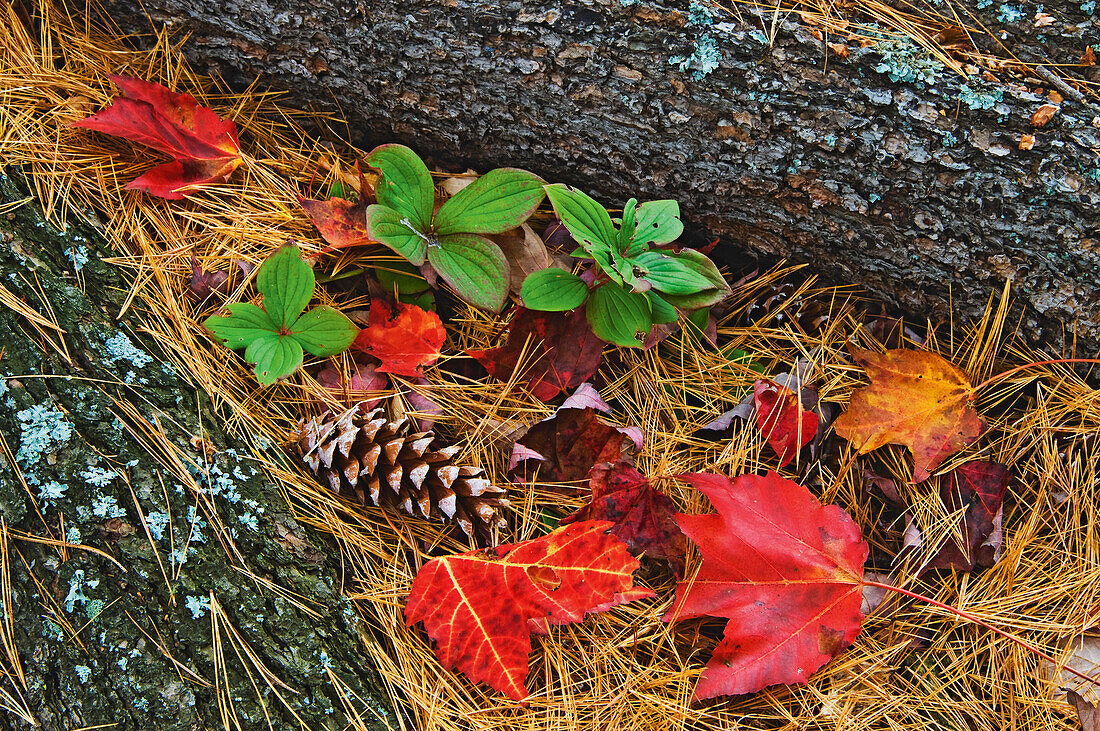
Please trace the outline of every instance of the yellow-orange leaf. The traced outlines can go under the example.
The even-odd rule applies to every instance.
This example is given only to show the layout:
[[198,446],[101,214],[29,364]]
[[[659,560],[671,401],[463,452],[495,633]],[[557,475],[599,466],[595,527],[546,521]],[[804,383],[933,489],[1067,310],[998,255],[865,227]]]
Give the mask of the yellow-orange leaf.
[[983,429],[982,421],[973,406],[974,390],[966,373],[935,353],[901,349],[881,353],[853,350],[853,358],[863,367],[872,384],[855,392],[848,410],[835,423],[836,432],[856,445],[861,454],[890,443],[908,446],[914,457],[914,482],[922,481],[949,456],[977,439]]

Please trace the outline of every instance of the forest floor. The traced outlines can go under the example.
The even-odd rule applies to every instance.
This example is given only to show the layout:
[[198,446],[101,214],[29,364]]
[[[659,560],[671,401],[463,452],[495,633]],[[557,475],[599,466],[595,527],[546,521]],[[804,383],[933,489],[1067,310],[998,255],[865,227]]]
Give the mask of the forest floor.
[[[296,457],[274,458],[260,444],[293,445],[301,422],[366,398],[379,399],[390,415],[432,419],[436,433],[461,446],[462,462],[482,468],[494,484],[508,487],[512,504],[495,542],[506,544],[541,536],[588,502],[588,482],[512,482],[509,462],[516,434],[555,414],[557,406],[528,394],[521,378],[494,380],[466,352],[500,346],[511,310],[497,316],[454,300],[445,320],[447,338],[441,359],[417,380],[394,377],[365,395],[347,389],[356,364],[349,357],[307,360],[305,367],[275,386],[260,387],[244,359],[230,354],[200,325],[224,303],[191,298],[196,262],[206,273],[258,266],[289,239],[316,255],[326,246],[298,198],[358,182],[353,166],[366,153],[309,135],[321,122],[262,93],[234,94],[190,71],[167,36],[149,51],[135,51],[62,15],[36,38],[12,24],[0,30],[0,164],[24,170],[53,222],[84,218],[101,223],[131,284],[128,305],[166,361],[214,400],[229,431],[257,445],[254,463],[282,482],[299,521],[327,533],[345,565],[344,593],[388,642],[364,646],[365,662],[375,665],[417,729],[463,729],[839,728],[1080,729],[1065,689],[1074,689],[1096,703],[1099,689],[1062,668],[1096,676],[1100,665],[1100,400],[1084,369],[1049,360],[1075,357],[1071,343],[1056,352],[1034,352],[1006,322],[1010,292],[992,292],[986,318],[972,323],[932,323],[889,318],[852,288],[821,287],[797,268],[783,267],[737,281],[716,324],[715,343],[678,329],[650,350],[607,347],[592,382],[611,408],[607,421],[642,432],[632,463],[685,514],[707,513],[710,503],[676,475],[701,471],[733,476],[774,470],[851,515],[869,546],[867,577],[918,593],[1019,637],[1057,660],[1057,667],[1010,639],[927,601],[865,591],[868,612],[856,641],[802,685],[776,685],[755,693],[693,703],[692,690],[721,635],[724,619],[661,622],[676,592],[677,577],[665,562],[644,558],[635,581],[655,594],[556,628],[534,640],[527,681],[530,695],[522,706],[442,665],[420,625],[407,626],[403,612],[414,578],[429,558],[473,549],[465,538],[431,521],[353,504],[328,492]],[[978,385],[973,403],[985,426],[980,438],[946,459],[927,480],[914,483],[910,451],[894,443],[864,455],[829,427],[867,381],[851,349],[937,352]],[[107,70],[183,89],[238,125],[248,163],[225,183],[174,202],[123,189],[153,161],[147,149],[69,126],[106,106],[114,96]],[[733,419],[720,431],[703,428],[751,396],[757,380],[792,373],[803,403],[819,415],[821,432],[789,465],[781,466],[754,418]],[[945,501],[956,469],[977,461],[1003,464],[1009,474],[997,531],[983,537],[996,557],[970,570],[933,568],[941,551],[964,538],[968,506]],[[352,272],[387,268],[397,259],[381,247],[361,247],[316,259],[326,303],[346,312],[366,309],[370,300]],[[441,190],[462,173],[433,172]],[[235,278],[231,301],[247,292],[247,277]],[[552,218],[546,206],[532,220],[536,231]],[[689,551],[686,577],[698,569],[700,557]]]

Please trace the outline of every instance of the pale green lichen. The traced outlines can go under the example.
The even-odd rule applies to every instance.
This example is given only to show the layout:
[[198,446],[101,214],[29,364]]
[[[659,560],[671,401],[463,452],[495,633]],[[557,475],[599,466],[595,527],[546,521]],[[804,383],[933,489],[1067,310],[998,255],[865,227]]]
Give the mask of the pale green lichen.
[[90,667],[83,665],[74,665],[74,671],[82,684],[86,684],[90,678],[92,671]]
[[193,619],[201,619],[211,608],[210,600],[208,596],[195,596],[187,595],[185,605],[191,613]]
[[961,102],[965,104],[970,110],[986,109],[990,109],[1003,99],[1003,93],[1000,89],[986,90],[973,90],[968,86],[964,84],[961,88],[959,98]]
[[65,497],[65,493],[68,489],[68,486],[52,480],[41,486],[37,497],[39,502],[48,507],[52,507]]
[[66,444],[72,436],[72,425],[66,421],[62,412],[54,409],[48,404],[43,403],[32,406],[17,413],[21,431],[20,446],[16,454],[16,461],[25,469],[33,469],[37,464],[42,456]]
[[875,49],[881,56],[881,61],[875,68],[875,72],[887,74],[893,82],[924,84],[932,85],[936,79],[936,74],[943,69],[943,64],[932,56],[929,51],[906,38],[881,40],[876,43]]
[[81,475],[88,483],[96,487],[105,487],[111,482],[118,477],[117,473],[111,470],[97,467],[93,467],[81,473]]

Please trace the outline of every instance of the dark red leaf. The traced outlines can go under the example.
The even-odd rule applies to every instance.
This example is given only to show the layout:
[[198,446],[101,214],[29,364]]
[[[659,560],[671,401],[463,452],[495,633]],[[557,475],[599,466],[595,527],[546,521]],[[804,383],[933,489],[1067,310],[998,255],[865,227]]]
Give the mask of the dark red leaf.
[[[498,380],[510,380],[518,366],[525,366],[522,374],[527,390],[537,398],[546,401],[585,382],[599,368],[604,343],[593,334],[582,309],[569,312],[541,312],[519,308],[509,326],[509,334],[505,345],[493,349],[467,351],[476,359]],[[526,350],[526,356],[521,363],[521,358]]]
[[605,520],[614,522],[611,533],[624,541],[633,552],[668,561],[677,577],[682,575],[688,540],[673,518],[676,507],[670,498],[654,489],[646,478],[624,459],[610,463],[599,463],[590,470],[591,501],[588,505],[562,520],[561,525],[580,520]]
[[1001,522],[1003,509],[1002,502],[1010,477],[1007,467],[999,463],[972,461],[960,466],[941,480],[940,495],[944,504],[952,513],[965,507],[965,512],[958,525],[963,541],[961,546],[953,532],[928,564],[928,568],[952,568],[962,571],[969,571],[976,567],[991,567],[999,556],[1002,542]]
[[757,380],[754,387],[757,426],[779,458],[779,467],[784,467],[792,460],[801,448],[812,441],[816,435],[819,421],[817,414],[802,409],[797,395],[787,388],[764,380]]

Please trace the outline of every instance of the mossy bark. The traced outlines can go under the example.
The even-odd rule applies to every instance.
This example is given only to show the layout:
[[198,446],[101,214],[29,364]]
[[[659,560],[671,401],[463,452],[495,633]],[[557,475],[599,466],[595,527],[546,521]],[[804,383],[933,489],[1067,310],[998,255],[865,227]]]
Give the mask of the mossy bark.
[[[11,620],[26,687],[22,695],[39,728],[186,729],[222,728],[219,697],[246,729],[344,729],[350,721],[325,672],[328,667],[370,707],[359,711],[379,729],[398,727],[382,686],[359,650],[361,626],[351,605],[338,594],[338,561],[329,542],[294,521],[277,485],[252,465],[251,448],[225,436],[206,399],[160,361],[156,349],[116,317],[127,288],[119,272],[100,259],[111,254],[93,229],[57,232],[30,202],[0,219],[0,284],[29,308],[54,318],[64,333],[40,331],[10,306],[0,306],[0,431],[15,460],[0,460],[0,512],[8,532]],[[242,665],[223,624],[217,649],[208,605],[212,591],[224,618],[272,675],[291,689],[278,688],[294,713],[278,700],[254,667]],[[134,436],[140,418],[156,426],[195,463],[182,481],[161,452]],[[11,176],[0,176],[3,203],[23,199]],[[28,533],[97,549],[114,560],[77,546],[46,545],[25,539]],[[206,463],[189,441],[202,434],[217,453]],[[18,729],[32,727],[9,711],[0,710],[0,727]],[[231,561],[226,543],[230,538],[237,552]],[[291,594],[316,614],[304,612]]]
[[[806,264],[832,282],[859,284],[921,318],[974,317],[1009,278],[1020,301],[1018,321],[1026,334],[1060,348],[1064,324],[1072,320],[1088,345],[1100,344],[1100,181],[1098,107],[1066,99],[1056,117],[1038,130],[1029,121],[1051,84],[965,77],[940,67],[918,47],[888,40],[866,48],[800,22],[797,15],[704,0],[588,0],[567,4],[546,0],[381,0],[367,3],[321,0],[107,0],[107,13],[127,32],[148,32],[163,23],[189,38],[183,49],[196,68],[217,73],[241,90],[254,81],[288,91],[289,101],[346,117],[351,140],[364,146],[399,140],[456,166],[522,165],[553,181],[579,184],[612,207],[630,198],[678,198],[697,241],[724,236],[718,257],[783,256]],[[996,57],[1012,53],[1024,62],[1075,65],[1100,35],[1100,19],[1079,2],[1058,4],[1052,24],[1038,26],[1035,4],[966,3],[964,22],[991,29],[993,35],[971,34]],[[1100,67],[1066,69],[1098,81]],[[1036,137],[1031,150],[1019,147],[1024,134]]]

